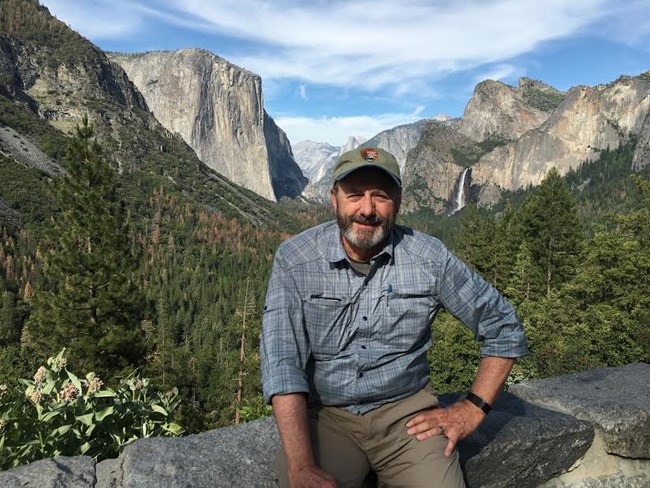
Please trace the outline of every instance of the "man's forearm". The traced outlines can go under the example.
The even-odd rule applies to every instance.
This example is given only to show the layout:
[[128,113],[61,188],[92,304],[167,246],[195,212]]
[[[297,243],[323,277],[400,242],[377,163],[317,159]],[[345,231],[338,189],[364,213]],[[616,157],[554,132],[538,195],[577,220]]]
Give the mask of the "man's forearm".
[[486,356],[481,359],[476,375],[471,388],[472,392],[480,397],[486,402],[492,405],[498,396],[510,372],[515,361],[514,359],[490,356]]
[[311,444],[308,423],[306,395],[301,393],[278,395],[273,396],[271,400],[278,430],[283,444],[289,471],[299,470],[303,466],[315,465]]

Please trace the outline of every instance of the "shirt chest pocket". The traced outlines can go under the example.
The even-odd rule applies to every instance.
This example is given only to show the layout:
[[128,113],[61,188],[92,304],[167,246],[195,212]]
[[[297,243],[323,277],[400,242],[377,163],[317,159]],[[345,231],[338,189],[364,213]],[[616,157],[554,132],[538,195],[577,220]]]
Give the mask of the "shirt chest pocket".
[[413,289],[396,289],[382,297],[380,307],[384,309],[382,315],[382,342],[389,347],[407,351],[419,346],[430,339],[430,326],[436,302],[429,290]]
[[303,309],[305,325],[309,338],[311,351],[316,359],[326,359],[336,355],[346,347],[352,334],[349,325],[349,302],[347,298],[332,295],[314,294],[303,302]]

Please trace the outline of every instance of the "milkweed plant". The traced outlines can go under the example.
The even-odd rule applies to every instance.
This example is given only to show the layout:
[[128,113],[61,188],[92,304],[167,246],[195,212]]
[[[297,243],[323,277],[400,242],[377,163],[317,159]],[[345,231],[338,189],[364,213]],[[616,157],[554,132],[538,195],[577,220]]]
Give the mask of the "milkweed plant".
[[126,445],[140,438],[159,436],[177,436],[183,433],[182,427],[173,422],[173,415],[181,401],[176,388],[163,393],[155,391],[148,380],[134,373],[121,380],[115,388],[106,387],[99,376],[90,371],[82,379],[69,370],[64,348],[58,355],[47,360],[47,366],[41,366],[36,372],[32,380],[20,379],[21,386],[12,390],[5,384],[0,384],[0,469],[7,469],[47,457],[85,455],[93,457],[96,461],[116,457]]

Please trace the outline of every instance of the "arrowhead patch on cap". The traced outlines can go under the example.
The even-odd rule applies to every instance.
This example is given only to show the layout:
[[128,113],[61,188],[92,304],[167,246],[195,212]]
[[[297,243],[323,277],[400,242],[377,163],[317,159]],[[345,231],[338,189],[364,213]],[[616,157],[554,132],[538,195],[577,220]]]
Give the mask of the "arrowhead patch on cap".
[[368,162],[374,162],[379,156],[379,154],[377,150],[372,148],[364,148],[360,151],[361,157],[362,159]]

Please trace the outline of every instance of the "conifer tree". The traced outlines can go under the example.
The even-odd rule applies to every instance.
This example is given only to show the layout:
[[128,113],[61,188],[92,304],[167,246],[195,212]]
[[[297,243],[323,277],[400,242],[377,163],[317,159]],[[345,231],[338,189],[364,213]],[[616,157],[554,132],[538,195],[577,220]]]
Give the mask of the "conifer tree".
[[577,215],[575,198],[571,194],[566,184],[554,167],[547,175],[535,192],[524,204],[521,211],[524,237],[536,264],[539,268],[544,270],[546,295],[550,299],[551,291],[569,280],[574,273],[580,251],[580,244],[582,240],[582,229]]
[[83,369],[96,371],[109,376],[119,373],[124,367],[133,365],[141,361],[144,351],[144,342],[140,322],[143,305],[142,295],[132,279],[135,263],[128,238],[127,222],[124,204],[118,198],[114,172],[103,158],[88,120],[84,118],[68,148],[66,158],[66,172],[55,195],[60,210],[55,214],[52,231],[52,248],[45,257],[45,289],[36,290],[33,311],[28,324],[28,339],[41,353],[51,354],[66,346],[70,359]]
[[0,292],[0,346],[17,342],[19,336],[16,317],[16,311],[14,295],[8,291]]

